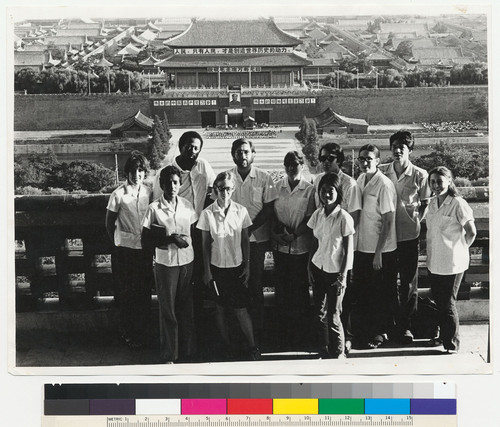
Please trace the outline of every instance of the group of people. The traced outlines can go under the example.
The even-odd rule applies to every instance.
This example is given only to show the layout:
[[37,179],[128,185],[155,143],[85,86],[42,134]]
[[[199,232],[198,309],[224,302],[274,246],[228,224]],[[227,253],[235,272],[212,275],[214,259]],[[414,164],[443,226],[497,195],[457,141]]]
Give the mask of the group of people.
[[[228,326],[228,314],[236,320],[242,334],[245,357],[253,361],[260,358],[259,345],[265,325],[262,279],[266,252],[272,249],[274,261],[276,309],[282,328],[280,336],[291,345],[299,343],[312,325],[317,333],[318,352],[321,358],[344,358],[354,344],[375,349],[389,338],[405,344],[413,342],[411,318],[416,313],[420,224],[425,216],[427,225],[427,264],[432,292],[438,308],[440,332],[430,343],[453,353],[459,349],[458,316],[455,303],[460,283],[469,263],[469,248],[476,234],[471,207],[457,194],[450,170],[440,165],[428,173],[409,161],[415,142],[410,132],[400,131],[390,137],[392,163],[380,164],[380,150],[370,143],[361,147],[357,159],[361,173],[356,180],[342,171],[344,152],[337,143],[327,143],[320,148],[319,160],[325,170],[312,181],[303,178],[304,158],[298,151],[289,151],[284,158],[285,176],[275,184],[270,174],[254,165],[256,151],[252,142],[244,137],[232,141],[231,152],[235,167],[216,176],[209,163],[200,156],[204,141],[197,132],[188,131],[179,138],[179,155],[157,174],[152,189],[144,184],[148,163],[141,153],[133,151],[125,166],[126,181],[112,193],[107,208],[106,227],[115,247],[112,264],[119,282],[118,297],[122,338],[132,347],[143,345],[153,272],[159,308],[161,360],[165,363],[190,361],[196,352],[195,318],[202,308],[201,288],[208,287],[215,303],[215,320],[224,354],[230,359],[233,347]],[[311,284],[313,289],[314,326],[307,321]]]

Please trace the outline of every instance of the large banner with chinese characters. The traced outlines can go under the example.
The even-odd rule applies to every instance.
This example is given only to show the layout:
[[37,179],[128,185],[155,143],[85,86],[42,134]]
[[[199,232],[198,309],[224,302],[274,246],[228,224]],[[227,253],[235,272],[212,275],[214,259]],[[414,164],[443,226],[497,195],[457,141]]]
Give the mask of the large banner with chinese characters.
[[174,49],[174,55],[210,55],[233,54],[265,54],[288,53],[293,53],[293,47],[225,47],[221,48],[178,48]]

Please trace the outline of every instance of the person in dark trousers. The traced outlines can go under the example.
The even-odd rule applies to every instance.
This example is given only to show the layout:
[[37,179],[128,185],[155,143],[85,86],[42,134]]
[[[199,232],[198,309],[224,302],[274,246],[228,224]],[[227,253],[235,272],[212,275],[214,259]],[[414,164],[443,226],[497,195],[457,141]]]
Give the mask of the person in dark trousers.
[[319,358],[339,358],[345,356],[344,331],[340,316],[342,311],[342,301],[347,284],[347,272],[352,268],[353,258],[353,247],[354,221],[348,213],[340,207],[342,199],[342,191],[339,176],[333,173],[323,175],[319,183],[319,196],[322,206],[314,212],[306,225],[313,230],[313,238],[309,258],[308,269],[309,279],[313,287],[315,306],[315,313],[318,322]]
[[312,235],[311,231],[307,226],[307,222],[314,211],[314,186],[303,177],[304,159],[297,151],[289,151],[284,158],[284,164],[286,176],[277,183],[278,198],[274,204],[274,214],[271,230],[271,235],[273,246],[274,269],[276,280],[275,296],[277,312],[277,321],[280,333],[281,346],[286,347],[291,344],[293,348],[304,341],[308,332],[307,313],[310,301],[307,268]]
[[[357,227],[361,206],[361,198],[359,192],[359,188],[355,179],[342,171],[342,166],[345,160],[345,155],[341,146],[334,142],[330,142],[321,146],[318,158],[323,169],[323,173],[318,174],[315,178],[313,184],[315,188],[315,200],[316,208],[321,207],[318,190],[319,182],[326,173],[334,173],[338,175],[343,194],[341,207],[351,215],[354,221],[354,226]],[[344,329],[345,337],[345,352],[349,353],[352,347],[352,343],[355,339],[355,323],[352,318],[352,308],[356,304],[357,294],[355,284],[351,279],[352,272],[350,271],[346,274],[347,286],[343,300],[343,305],[341,317]]]
[[[213,182],[215,178],[215,174],[209,162],[200,156],[204,142],[202,137],[197,131],[187,131],[182,134],[178,143],[179,153],[171,163],[179,169],[181,174],[181,184],[178,195],[187,200],[192,204],[198,217],[211,200],[206,198],[212,191]],[[195,320],[197,324],[197,329],[201,329],[203,320],[202,313],[203,302],[205,291],[202,280],[203,272],[203,259],[201,233],[199,229],[193,226],[192,235],[192,241],[195,257],[193,267],[192,282],[193,280],[193,298],[195,309]],[[159,182],[161,170],[157,174],[154,184],[153,191],[153,199],[156,200],[164,193]]]
[[397,196],[393,183],[378,168],[380,161],[380,153],[377,147],[371,144],[360,147],[358,161],[362,174],[357,178],[357,183],[361,192],[361,210],[359,223],[356,235],[357,243],[354,259],[353,276],[358,292],[358,303],[357,307],[361,320],[361,343],[371,348],[378,348],[387,338],[387,332],[394,327],[394,316],[397,309],[397,288],[396,251],[397,247],[395,219]]
[[262,333],[264,321],[263,316],[264,310],[264,299],[262,279],[264,268],[265,252],[270,249],[270,226],[274,202],[278,195],[274,184],[271,175],[265,171],[253,165],[256,153],[253,143],[245,138],[240,138],[232,142],[231,153],[235,166],[231,171],[235,178],[235,186],[232,200],[246,208],[252,221],[252,225],[248,228],[250,239],[250,275],[248,285],[250,301],[249,310],[253,325],[257,343]]
[[217,175],[214,184],[214,193],[218,199],[203,211],[197,226],[202,232],[204,263],[204,282],[214,288],[216,307],[216,319],[217,325],[223,339],[226,352],[225,357],[230,359],[232,354],[229,335],[225,317],[225,310],[230,308],[235,316],[244,335],[248,349],[248,356],[250,360],[260,360],[260,350],[255,344],[252,321],[247,309],[249,301],[248,294],[249,266],[249,243],[248,228],[251,224],[250,215],[245,207],[231,200],[231,196],[235,187],[235,178],[233,172],[223,172]]
[[143,221],[142,239],[145,247],[155,247],[155,279],[159,308],[160,342],[160,356],[163,363],[171,363],[190,360],[194,354],[195,340],[192,274],[193,270],[194,256],[191,234],[191,230],[198,217],[191,203],[178,195],[182,184],[181,171],[172,164],[162,169],[160,176],[160,185],[163,190],[163,195],[150,204]]
[[394,339],[404,344],[410,344],[413,340],[413,335],[411,331],[411,318],[417,310],[418,267],[420,223],[430,197],[430,190],[427,178],[427,172],[411,163],[410,158],[415,142],[410,132],[406,131],[399,131],[390,136],[390,147],[393,157],[393,162],[379,166],[379,170],[391,180],[396,190],[397,195],[396,218],[397,250],[396,248],[397,268],[399,277],[398,298],[399,306],[396,315],[396,328],[394,332]]
[[426,216],[427,232],[427,265],[432,294],[437,306],[439,317],[440,336],[430,341],[432,346],[442,344],[448,353],[453,353],[459,351],[459,319],[456,304],[457,295],[464,273],[468,268],[470,260],[469,249],[476,236],[476,228],[474,222],[473,211],[465,200],[459,196],[453,181],[451,171],[442,165],[429,171],[429,183],[435,197],[430,201]]
[[152,254],[142,249],[141,240],[142,221],[151,200],[151,189],[142,183],[148,171],[148,163],[143,154],[137,151],[133,151],[127,160],[124,169],[127,181],[113,191],[109,199],[106,216],[106,227],[107,233],[114,246],[112,256],[112,270],[117,282],[120,334],[122,339],[131,347],[136,348],[144,345],[147,334],[150,309],[152,282]]

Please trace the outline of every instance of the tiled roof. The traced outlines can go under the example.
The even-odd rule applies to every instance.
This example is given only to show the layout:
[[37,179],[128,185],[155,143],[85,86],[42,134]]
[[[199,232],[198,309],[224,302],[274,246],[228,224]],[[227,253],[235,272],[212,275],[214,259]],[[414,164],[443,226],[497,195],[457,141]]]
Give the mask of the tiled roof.
[[40,66],[46,62],[46,56],[44,52],[24,52],[14,52],[14,66]]
[[71,29],[100,29],[102,25],[101,23],[97,22],[84,22],[80,20],[81,21],[70,21],[68,24],[68,28]]
[[307,36],[311,38],[321,40],[328,36],[327,35],[326,33],[316,28],[309,32],[307,32]]
[[368,23],[371,20],[367,19],[339,19],[336,25],[342,28],[347,29],[367,29]]
[[45,42],[48,44],[52,42],[53,43],[59,45],[66,45],[70,44],[75,45],[80,45],[85,42],[85,36],[80,35],[76,36],[62,36],[64,37],[56,36],[45,37]]
[[83,36],[88,35],[86,36],[96,37],[100,36],[100,29],[98,28],[69,28],[65,29],[58,29],[57,34],[58,37],[73,36]]
[[414,33],[418,36],[425,36],[430,32],[426,24],[397,23],[380,23],[381,33],[394,33],[395,35],[399,34],[403,34]]
[[178,35],[186,29],[181,29],[183,30],[163,30],[159,33],[158,38],[159,39],[166,40],[177,35]]
[[167,45],[171,47],[212,47],[235,46],[295,46],[301,43],[300,41],[279,29],[273,21],[269,20],[248,20],[244,21],[232,20],[211,21],[205,20],[199,20],[192,23],[190,27],[183,33],[169,41]]
[[414,48],[429,48],[436,47],[438,44],[436,39],[426,38],[410,38],[412,39],[406,38],[393,38],[392,41],[394,47],[397,48],[398,44],[405,40],[411,40],[412,44]]
[[368,55],[367,59],[370,60],[392,60],[392,56],[388,55],[385,54],[379,51],[377,51]]
[[47,49],[47,47],[46,45],[36,44],[29,44],[31,45],[25,44],[24,47],[24,51],[27,52],[38,52],[43,51]]
[[437,47],[433,48],[413,48],[412,51],[414,57],[420,60],[431,59],[451,59],[463,57],[463,53],[461,52],[460,48],[446,47]]
[[116,54],[118,55],[137,55],[142,49],[136,47],[130,43],[127,45]]
[[157,36],[157,34],[152,31],[148,29],[147,29],[139,35],[139,38],[145,40],[149,41],[155,39]]
[[110,67],[114,65],[113,63],[109,61],[103,56],[98,62],[94,63],[95,66],[108,67]]
[[124,131],[131,128],[135,124],[144,129],[150,131],[153,127],[154,120],[146,116],[139,110],[136,114],[126,119],[122,122],[111,125],[110,131],[115,131],[118,129]]
[[341,59],[341,54],[339,58],[311,58],[312,63],[310,66],[314,67],[323,66],[331,66],[338,65],[331,60],[334,59]]
[[158,61],[159,60],[155,58],[151,55],[145,60],[139,63],[139,65],[154,66]]
[[365,120],[361,119],[349,118],[336,113],[328,106],[325,110],[318,115],[312,118],[316,123],[318,127],[324,127],[330,124],[335,121],[341,124],[346,126],[350,124],[355,124],[359,125],[368,126],[368,124]]
[[338,42],[334,41],[332,41],[332,42],[323,48],[322,51],[327,52],[346,52],[347,54],[348,50],[345,47],[341,46]]
[[290,33],[292,31],[301,31],[310,23],[307,21],[302,21],[282,22],[277,19],[276,18],[275,22],[278,27],[283,30]]
[[286,66],[307,66],[311,62],[292,53],[291,53],[289,54],[259,55],[215,55],[211,56],[193,55],[174,55],[156,64],[156,66],[174,68],[192,68],[226,66],[259,66],[263,67]]

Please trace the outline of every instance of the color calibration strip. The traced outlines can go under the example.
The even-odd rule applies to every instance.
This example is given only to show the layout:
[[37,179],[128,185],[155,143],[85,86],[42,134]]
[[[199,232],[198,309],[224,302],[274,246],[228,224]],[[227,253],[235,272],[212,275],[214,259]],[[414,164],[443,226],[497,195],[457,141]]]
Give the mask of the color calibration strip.
[[356,415],[456,415],[455,385],[447,383],[416,383],[412,384],[394,383],[381,383],[373,384],[357,383],[345,384],[333,383],[308,384],[193,384],[81,384],[45,385],[45,416],[79,416],[90,415],[113,416],[142,415],[307,415]]

